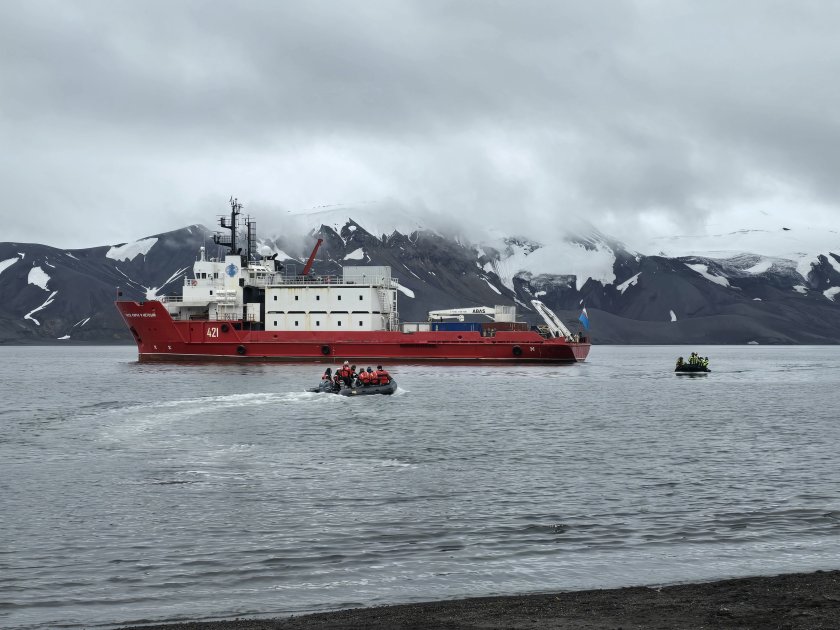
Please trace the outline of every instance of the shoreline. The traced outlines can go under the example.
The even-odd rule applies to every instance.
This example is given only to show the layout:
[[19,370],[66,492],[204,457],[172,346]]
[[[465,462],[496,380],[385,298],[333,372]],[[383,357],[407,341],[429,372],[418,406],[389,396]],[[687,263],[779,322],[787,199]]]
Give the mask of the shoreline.
[[496,596],[350,609],[280,618],[239,619],[198,622],[178,622],[149,625],[117,626],[122,630],[293,630],[374,629],[389,630],[431,628],[462,629],[527,629],[572,628],[590,630],[645,628],[680,629],[718,628],[761,629],[777,628],[796,629],[840,628],[840,570],[729,579],[658,587],[643,586],[608,589],[507,596]]

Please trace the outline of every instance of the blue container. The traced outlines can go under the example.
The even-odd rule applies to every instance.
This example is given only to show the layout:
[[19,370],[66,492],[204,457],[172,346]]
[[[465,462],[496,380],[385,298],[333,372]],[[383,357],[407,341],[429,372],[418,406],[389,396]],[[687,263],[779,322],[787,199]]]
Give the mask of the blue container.
[[475,322],[434,322],[430,325],[432,326],[432,331],[446,331],[469,332],[479,332],[482,330],[481,323]]

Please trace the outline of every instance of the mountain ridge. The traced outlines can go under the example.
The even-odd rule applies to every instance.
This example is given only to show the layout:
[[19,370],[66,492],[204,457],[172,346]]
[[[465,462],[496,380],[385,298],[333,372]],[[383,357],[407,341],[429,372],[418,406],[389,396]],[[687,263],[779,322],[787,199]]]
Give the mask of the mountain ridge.
[[[840,263],[839,246],[811,255],[806,266],[801,260],[740,251],[724,259],[700,254],[673,256],[649,255],[629,250],[619,241],[592,228],[578,235],[546,236],[539,241],[520,236],[503,236],[476,243],[431,229],[375,234],[351,217],[312,228],[308,237],[325,239],[313,266],[316,273],[336,275],[345,264],[389,265],[402,286],[399,308],[402,321],[424,321],[429,309],[498,304],[516,305],[523,320],[538,322],[529,300],[539,298],[575,329],[581,302],[587,306],[595,343],[713,344],[718,343],[840,343],[840,305],[834,301],[840,290]],[[119,244],[77,249],[61,249],[35,243],[0,243],[0,343],[131,343],[130,336],[112,303],[120,290],[124,298],[142,300],[165,294],[177,294],[202,245],[213,256],[211,230],[197,224]],[[259,240],[292,270],[302,270],[306,247],[287,235]]]

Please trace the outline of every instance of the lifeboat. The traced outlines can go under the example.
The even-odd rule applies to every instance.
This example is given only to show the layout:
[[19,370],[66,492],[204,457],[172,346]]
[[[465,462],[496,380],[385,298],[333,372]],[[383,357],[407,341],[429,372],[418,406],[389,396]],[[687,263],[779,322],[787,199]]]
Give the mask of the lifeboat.
[[392,379],[388,384],[380,385],[376,385],[343,387],[338,390],[334,389],[332,383],[328,381],[321,381],[319,387],[307,389],[308,392],[317,393],[328,393],[346,396],[381,395],[391,395],[396,392],[398,386],[395,380]]

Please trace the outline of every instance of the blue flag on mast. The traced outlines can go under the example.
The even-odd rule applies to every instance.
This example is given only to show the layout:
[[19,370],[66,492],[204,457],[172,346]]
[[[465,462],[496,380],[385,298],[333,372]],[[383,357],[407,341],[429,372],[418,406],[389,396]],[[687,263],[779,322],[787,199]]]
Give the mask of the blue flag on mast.
[[587,311],[585,306],[583,306],[582,311],[578,318],[581,323],[586,330],[589,330],[590,324]]

